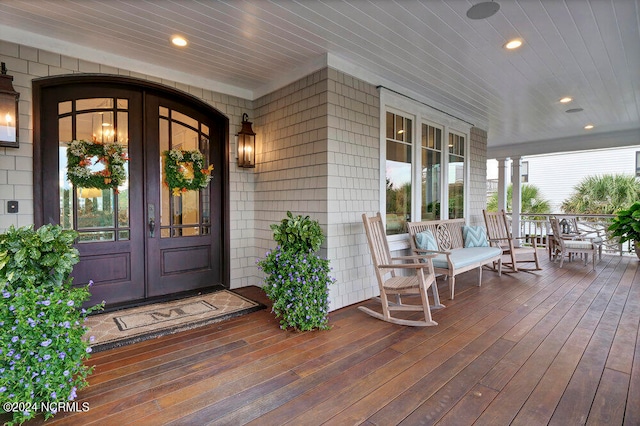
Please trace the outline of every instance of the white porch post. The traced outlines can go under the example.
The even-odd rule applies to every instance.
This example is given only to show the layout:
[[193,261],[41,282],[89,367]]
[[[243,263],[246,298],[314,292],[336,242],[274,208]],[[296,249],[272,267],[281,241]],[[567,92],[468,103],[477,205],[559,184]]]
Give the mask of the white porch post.
[[508,158],[497,158],[498,164],[498,204],[497,208],[498,212],[502,210],[507,210],[507,191],[508,183],[506,179],[508,175],[507,172],[508,163],[507,165]]
[[[521,157],[512,157],[512,233],[514,238],[520,237],[520,225],[521,201]],[[519,247],[520,242],[516,239],[513,243]]]

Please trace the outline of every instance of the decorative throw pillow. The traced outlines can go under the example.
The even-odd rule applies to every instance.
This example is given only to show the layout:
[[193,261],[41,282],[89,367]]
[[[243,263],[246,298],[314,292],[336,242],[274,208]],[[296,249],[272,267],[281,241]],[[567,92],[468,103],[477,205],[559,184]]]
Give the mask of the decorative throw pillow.
[[417,248],[424,250],[438,251],[438,246],[435,238],[433,234],[430,230],[426,230],[419,233],[415,235],[416,244]]
[[464,247],[489,247],[485,228],[481,226],[463,226],[463,231]]

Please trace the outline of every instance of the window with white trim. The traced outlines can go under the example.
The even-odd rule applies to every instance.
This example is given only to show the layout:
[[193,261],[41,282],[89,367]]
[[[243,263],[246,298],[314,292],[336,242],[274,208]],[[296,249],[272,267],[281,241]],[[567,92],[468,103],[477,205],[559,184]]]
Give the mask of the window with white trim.
[[412,183],[412,168],[413,134],[412,130],[413,119],[387,111],[386,116],[386,164],[385,173],[386,195],[386,219],[387,235],[406,233],[406,222],[410,220],[412,207],[412,193],[411,189]]
[[449,152],[448,171],[448,193],[449,219],[460,218],[464,218],[464,198],[466,181],[465,176],[466,167],[465,154],[465,143],[466,137],[458,133],[451,132],[449,135],[449,141],[448,148]]
[[468,183],[469,124],[433,109],[417,101],[408,99],[381,88],[381,104],[382,108],[381,121],[381,190],[383,198],[380,205],[380,209],[386,224],[387,236],[406,234],[406,224],[410,221],[433,220],[465,217],[465,212]]

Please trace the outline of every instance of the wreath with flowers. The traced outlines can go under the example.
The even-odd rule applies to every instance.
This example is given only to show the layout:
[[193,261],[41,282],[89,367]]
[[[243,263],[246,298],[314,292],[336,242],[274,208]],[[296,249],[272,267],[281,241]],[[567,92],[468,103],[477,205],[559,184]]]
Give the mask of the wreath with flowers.
[[[126,181],[126,175],[125,164],[129,159],[126,154],[124,146],[117,143],[109,143],[91,142],[84,140],[74,140],[68,144],[67,157],[68,168],[67,169],[67,175],[70,182],[76,187],[106,189],[114,188],[117,194],[119,185],[123,185]],[[95,165],[101,163],[105,167],[98,171],[91,170],[90,166]]]
[[203,155],[199,150],[188,151],[177,149],[164,151],[164,169],[165,185],[171,189],[174,196],[179,196],[184,192],[191,190],[198,190],[206,188],[212,177],[211,173],[213,169],[213,164],[205,168]]

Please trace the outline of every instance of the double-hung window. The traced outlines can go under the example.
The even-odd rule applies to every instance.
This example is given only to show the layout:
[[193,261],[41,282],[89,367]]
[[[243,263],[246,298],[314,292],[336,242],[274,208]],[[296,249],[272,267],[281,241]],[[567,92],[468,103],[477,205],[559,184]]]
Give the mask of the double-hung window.
[[407,233],[406,223],[410,221],[463,218],[465,211],[469,172],[468,167],[468,137],[470,125],[460,120],[454,119],[419,102],[408,99],[381,88],[381,105],[383,110],[381,128],[381,188],[382,198],[380,208],[385,220],[387,235],[401,235]]

